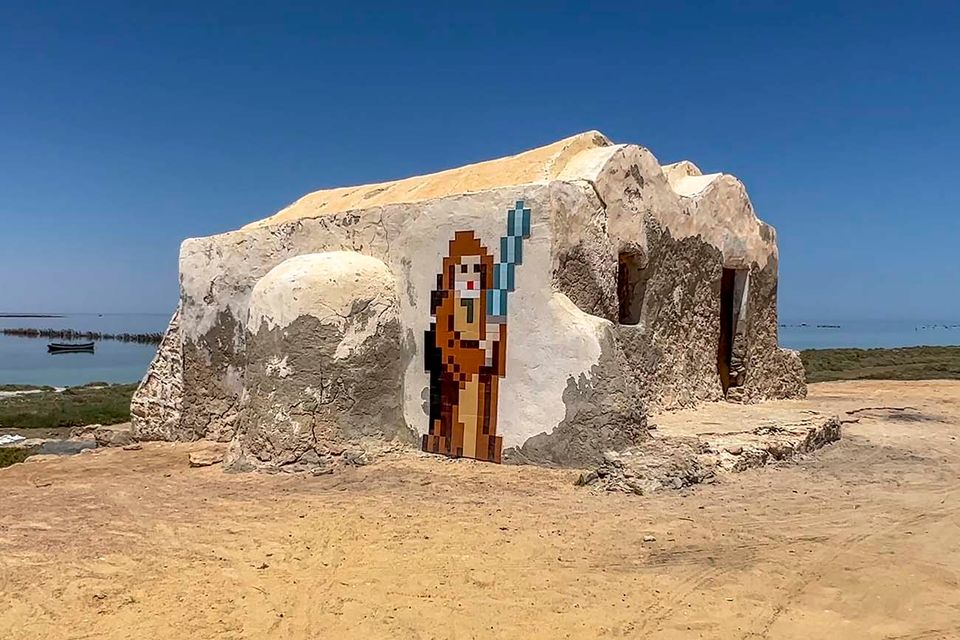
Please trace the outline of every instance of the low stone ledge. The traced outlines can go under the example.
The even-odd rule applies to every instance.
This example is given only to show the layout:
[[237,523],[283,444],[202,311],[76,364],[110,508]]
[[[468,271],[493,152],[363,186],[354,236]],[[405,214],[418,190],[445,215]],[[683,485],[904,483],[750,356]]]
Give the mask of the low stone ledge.
[[[740,431],[719,429],[714,431],[682,429],[656,429],[655,437],[643,445],[618,452],[605,452],[603,465],[581,475],[576,484],[611,491],[621,491],[642,495],[666,489],[678,489],[697,484],[713,482],[720,476],[791,459],[813,452],[841,438],[841,422],[838,416],[821,415],[814,412],[804,412],[803,416],[790,421],[770,420],[765,424]],[[730,424],[744,424],[732,420]]]
[[841,435],[841,424],[838,416],[830,416],[825,418],[813,419],[797,424],[761,426],[745,433],[721,434],[714,436],[699,436],[707,453],[716,456],[716,465],[721,471],[736,472],[765,465],[771,462],[788,460],[798,455],[812,452],[840,439]]

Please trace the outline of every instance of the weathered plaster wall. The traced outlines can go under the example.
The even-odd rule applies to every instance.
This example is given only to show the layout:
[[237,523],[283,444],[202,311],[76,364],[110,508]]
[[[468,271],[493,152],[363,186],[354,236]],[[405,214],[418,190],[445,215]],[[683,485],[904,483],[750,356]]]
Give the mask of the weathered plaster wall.
[[674,238],[671,231],[651,221],[647,228],[649,252],[647,282],[640,323],[635,326],[620,326],[619,331],[633,375],[640,381],[649,408],[678,408],[692,406],[700,402],[721,400],[723,396],[717,372],[717,347],[719,339],[719,287],[723,257],[718,249],[696,237]]
[[[643,254],[645,292],[638,325],[613,324],[605,358],[593,370],[595,380],[613,379],[624,388],[621,398],[633,398],[639,417],[652,409],[674,409],[724,399],[717,368],[720,321],[720,282],[723,268],[745,269],[754,276],[740,345],[748,352],[744,400],[751,402],[780,397],[796,397],[803,390],[803,372],[795,355],[778,349],[776,334],[776,246],[772,228],[757,220],[740,182],[715,176],[685,197],[674,192],[650,153],[635,147],[595,149],[585,153],[596,166],[595,176],[587,181],[605,205],[593,220],[576,220],[577,237],[557,244],[558,267],[554,275],[554,287],[567,294],[584,312],[615,321],[617,316],[616,263],[618,250]],[[513,460],[568,464],[598,457],[603,450],[625,446],[623,440],[643,438],[627,425],[644,425],[642,417],[619,422],[615,417],[571,434],[569,412],[576,412],[579,385],[571,383],[563,397],[568,416],[552,431],[539,434],[508,457]],[[718,228],[706,233],[690,222],[691,216],[702,216],[701,210],[710,211]],[[609,403],[612,396],[605,392],[603,398],[589,401],[587,415]]]
[[632,375],[616,333],[616,327],[611,323],[602,323],[601,354],[591,370],[576,376],[570,375],[560,398],[564,408],[563,418],[554,428],[537,432],[504,453],[504,460],[508,462],[541,464],[573,467],[602,462],[604,451],[619,450],[640,443],[648,437],[644,400],[639,380]]
[[404,414],[410,427],[423,431],[426,424],[424,404],[429,382],[423,364],[423,329],[429,317],[429,296],[449,241],[458,229],[473,229],[488,246],[495,247],[504,229],[506,208],[522,198],[533,211],[533,223],[522,266],[517,269],[517,288],[510,301],[507,377],[501,388],[500,430],[506,447],[515,446],[565,418],[563,402],[545,401],[546,397],[560,398],[571,376],[587,375],[600,358],[602,323],[568,303],[563,295],[542,284],[552,280],[557,254],[589,235],[587,228],[603,211],[593,192],[578,185],[555,182],[455,196],[413,205],[392,205],[367,211],[294,221],[275,227],[254,228],[183,243],[181,258],[185,363],[197,394],[208,400],[184,402],[184,432],[229,439],[234,431],[246,357],[245,336],[253,288],[264,275],[283,260],[300,254],[336,250],[356,250],[385,261],[398,283],[404,359]]
[[769,399],[790,398],[801,398],[806,396],[805,375],[799,352],[778,348],[777,291],[777,262],[774,257],[763,269],[755,268],[751,270],[747,322],[746,376],[743,393],[745,402],[758,402]]
[[[798,396],[805,387],[798,356],[779,350],[777,339],[776,292],[778,253],[774,229],[757,218],[742,182],[726,174],[703,175],[693,163],[685,161],[662,167],[650,151],[635,145],[612,145],[585,150],[570,161],[559,178],[589,182],[605,207],[607,233],[617,252],[632,252],[642,256],[645,268],[645,293],[639,325],[619,327],[618,332],[625,355],[641,385],[650,408],[677,408],[724,398],[717,374],[717,348],[720,326],[720,280],[723,268],[749,271],[751,279],[743,333],[738,337],[737,348],[748,352],[744,400],[754,402],[772,398]],[[571,285],[561,280],[556,286],[583,291],[574,298],[583,310],[610,318],[610,307],[592,301],[590,295],[608,298],[601,287],[589,287],[581,277]]]
[[380,258],[385,257],[388,240],[378,211],[363,215],[350,214],[292,222],[277,227],[238,231],[211,237],[186,240],[181,247],[180,268],[185,387],[182,432],[227,441],[234,436],[238,417],[237,410],[246,360],[245,333],[251,293],[256,282],[280,262],[297,255],[328,251],[363,249],[364,253]]
[[[506,460],[575,465],[646,437],[645,414],[652,408],[682,407],[724,398],[717,371],[721,275],[724,268],[749,271],[750,283],[737,351],[748,367],[741,394],[746,402],[803,393],[802,369],[796,355],[779,350],[776,341],[776,239],[772,229],[757,219],[741,182],[722,174],[704,175],[689,161],[663,167],[647,149],[633,145],[613,145],[596,131],[513,157],[414,179],[313,193],[278,214],[234,232],[184,242],[181,249],[181,306],[178,339],[182,345],[183,389],[178,427],[168,429],[170,437],[232,439],[239,433],[253,443],[246,458],[263,463],[297,460],[307,451],[300,436],[272,440],[260,433],[279,404],[293,406],[320,382],[307,373],[277,378],[279,363],[316,360],[328,368],[357,352],[359,370],[364,370],[363,344],[376,336],[377,352],[390,363],[377,380],[389,397],[398,380],[403,431],[388,425],[382,435],[427,432],[430,379],[424,367],[424,331],[431,315],[430,297],[454,233],[469,229],[494,253],[504,232],[506,210],[521,199],[532,212],[532,224],[509,303],[506,372],[499,386],[499,424]],[[348,291],[314,284],[305,289],[290,285],[265,293],[280,268],[280,282],[311,281],[310,270],[296,272],[297,255],[352,251],[384,265],[382,279],[396,286],[396,323],[373,324],[350,342],[341,329],[330,329],[317,310]],[[644,270],[638,324],[619,323],[618,255],[629,253]],[[387,375],[394,363],[400,373]],[[394,352],[384,345],[396,340]]]
[[345,456],[356,459],[364,455],[371,442],[375,445],[398,439],[410,443],[415,440],[402,415],[401,340],[396,282],[386,265],[378,259],[353,252],[340,251],[297,256],[280,263],[257,283],[251,295],[245,343],[246,361],[239,410],[239,429],[226,461],[229,469],[294,469],[329,464]]

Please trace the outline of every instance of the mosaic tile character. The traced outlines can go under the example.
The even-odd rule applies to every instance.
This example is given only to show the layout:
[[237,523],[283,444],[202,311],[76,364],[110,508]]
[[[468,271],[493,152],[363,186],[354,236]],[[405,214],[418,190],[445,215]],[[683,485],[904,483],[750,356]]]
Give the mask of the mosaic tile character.
[[501,262],[495,264],[493,257],[472,231],[458,231],[451,241],[432,295],[430,328],[425,332],[425,368],[430,374],[430,416],[429,433],[424,435],[422,446],[425,451],[495,462],[501,460],[502,438],[496,433],[499,381],[505,374],[507,328],[506,321],[506,294],[514,289],[514,266],[522,261],[522,239],[529,237],[530,211],[519,201],[515,210],[508,211],[508,235],[501,239]]

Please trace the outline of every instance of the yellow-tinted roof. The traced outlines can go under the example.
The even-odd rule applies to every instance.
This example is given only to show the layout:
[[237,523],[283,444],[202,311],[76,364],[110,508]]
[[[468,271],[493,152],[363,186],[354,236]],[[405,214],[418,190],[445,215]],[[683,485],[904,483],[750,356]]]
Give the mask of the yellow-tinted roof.
[[246,228],[275,224],[286,221],[346,211],[400,203],[413,203],[461,193],[481,191],[497,187],[545,181],[555,178],[572,157],[587,149],[611,145],[611,141],[598,131],[588,131],[520,154],[464,166],[431,174],[375,184],[327,189],[310,193],[270,217],[248,224]]

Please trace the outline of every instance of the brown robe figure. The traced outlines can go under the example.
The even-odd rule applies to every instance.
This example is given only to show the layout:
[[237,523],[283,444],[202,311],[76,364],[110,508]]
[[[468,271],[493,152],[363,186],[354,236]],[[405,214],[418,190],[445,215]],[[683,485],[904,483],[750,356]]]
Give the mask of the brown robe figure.
[[500,463],[503,439],[496,435],[499,379],[505,375],[506,326],[504,318],[487,315],[488,291],[493,288],[494,258],[471,231],[458,231],[449,244],[449,255],[443,259],[442,271],[437,278],[437,288],[432,292],[430,329],[425,333],[425,368],[430,374],[430,416],[429,433],[423,436],[423,451],[460,456]]

